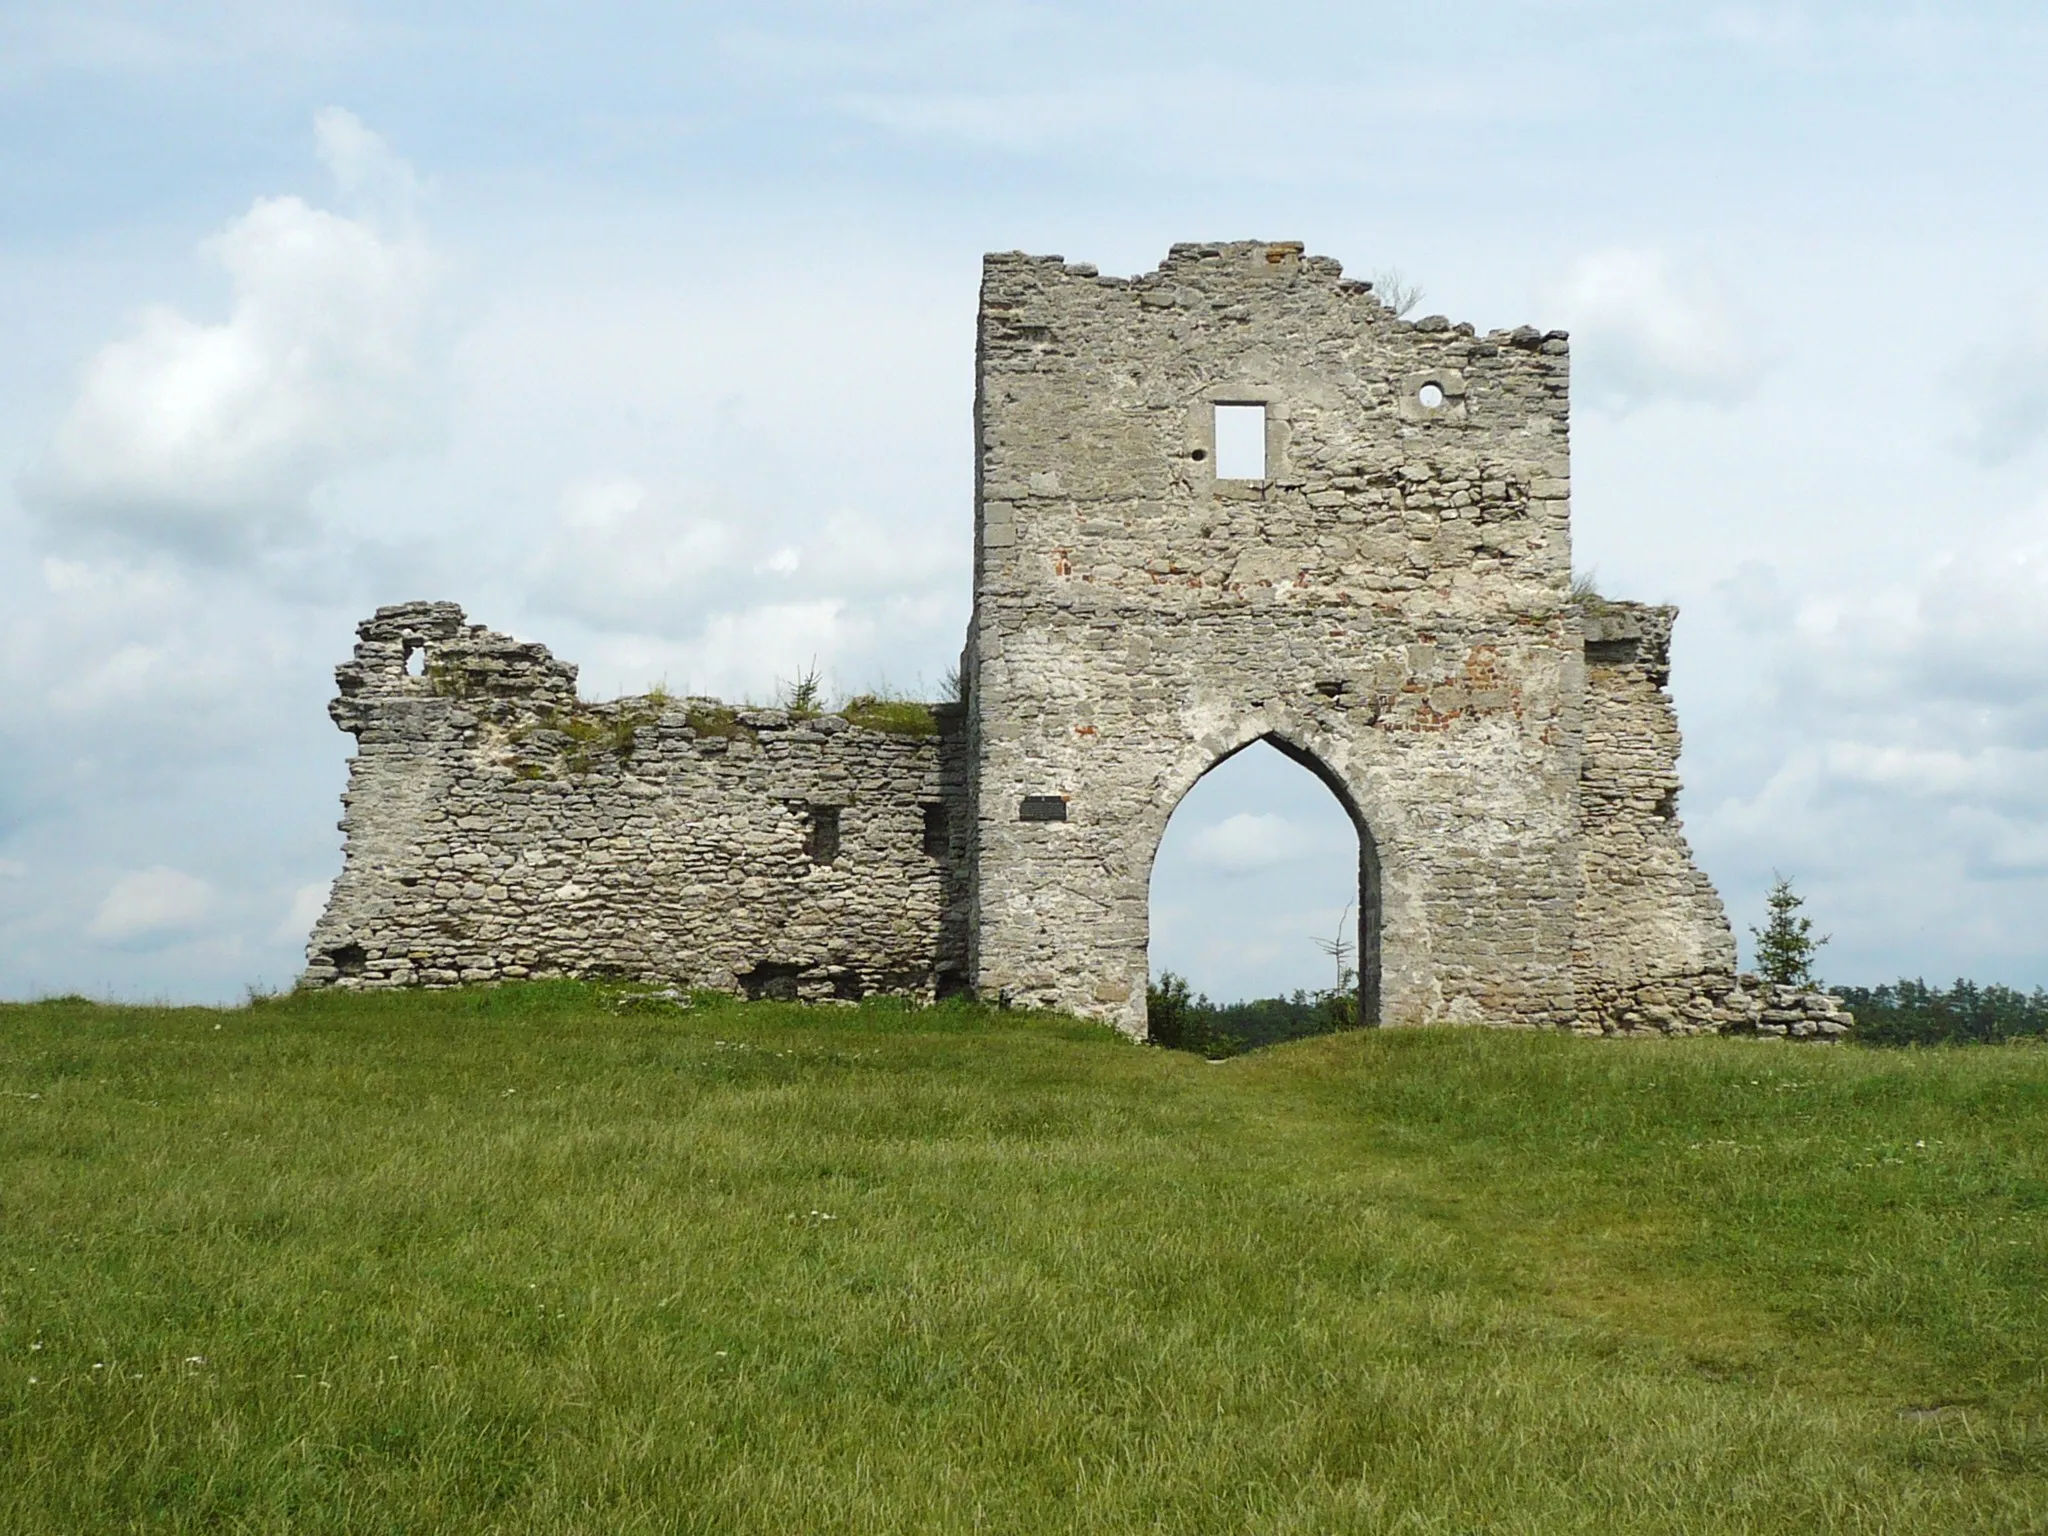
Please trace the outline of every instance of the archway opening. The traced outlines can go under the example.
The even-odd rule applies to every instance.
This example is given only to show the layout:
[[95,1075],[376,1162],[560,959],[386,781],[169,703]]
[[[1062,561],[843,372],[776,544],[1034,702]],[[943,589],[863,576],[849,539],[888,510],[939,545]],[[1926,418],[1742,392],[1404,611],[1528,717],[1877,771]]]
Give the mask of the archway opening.
[[1153,862],[1150,889],[1148,1030],[1156,1042],[1220,1054],[1379,1021],[1379,892],[1377,853],[1369,830],[1335,778],[1312,755],[1269,737],[1221,760],[1176,805]]

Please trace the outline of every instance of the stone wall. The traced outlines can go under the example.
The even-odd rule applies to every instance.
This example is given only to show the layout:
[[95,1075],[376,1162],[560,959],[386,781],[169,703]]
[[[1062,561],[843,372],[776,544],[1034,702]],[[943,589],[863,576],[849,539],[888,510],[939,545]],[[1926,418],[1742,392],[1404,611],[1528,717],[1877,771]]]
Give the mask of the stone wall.
[[1585,742],[1580,784],[1582,887],[1575,916],[1574,949],[1580,1028],[1610,1032],[1714,1030],[1748,1013],[1736,993],[1736,946],[1719,896],[1691,858],[1678,815],[1680,734],[1667,686],[1674,608],[1587,599],[1580,603],[1586,666]]
[[[972,990],[989,999],[1060,1008],[1144,1034],[1151,866],[1171,813],[1202,774],[1262,740],[1316,772],[1347,810],[1360,839],[1361,1018],[1380,1023],[1468,1022],[1626,1033],[1731,1030],[1831,1039],[1847,1026],[1832,1000],[1739,978],[1729,922],[1677,821],[1679,731],[1666,687],[1674,610],[1575,595],[1570,578],[1569,350],[1563,333],[1403,320],[1299,244],[1176,245],[1158,271],[1123,280],[1053,257],[987,257],[978,334],[973,612],[962,661],[965,706],[811,716],[649,696],[596,705],[576,698],[575,671],[541,648],[470,625],[452,603],[386,607],[364,625],[331,712],[359,741],[347,797],[345,866],[311,942],[308,984],[360,987],[611,974],[789,998]],[[1264,436],[1248,470],[1218,475],[1218,409],[1250,408]]]
[[453,603],[416,603],[384,608],[361,626],[353,659],[338,669],[333,719],[359,743],[344,801],[345,865],[310,942],[306,984],[351,987],[434,985],[556,975],[636,977],[766,996],[851,999],[876,991],[932,996],[964,985],[964,800],[958,708],[934,710],[932,735],[869,729],[848,719],[647,696],[598,706],[576,699],[574,670],[543,649],[469,624]]

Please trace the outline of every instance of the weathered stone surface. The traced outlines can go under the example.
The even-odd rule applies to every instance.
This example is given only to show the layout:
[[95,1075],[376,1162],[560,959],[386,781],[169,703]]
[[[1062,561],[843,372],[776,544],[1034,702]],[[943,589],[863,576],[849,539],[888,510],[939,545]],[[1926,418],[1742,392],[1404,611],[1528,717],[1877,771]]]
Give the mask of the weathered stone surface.
[[[418,603],[384,608],[363,625],[331,713],[359,742],[345,799],[346,865],[309,944],[308,984],[353,987],[428,985],[556,975],[615,975],[772,996],[852,999],[877,990],[931,996],[965,984],[959,710],[937,709],[938,735],[907,736],[863,729],[835,716],[799,718],[780,710],[733,711],[714,700],[643,698],[596,706],[576,701],[573,670],[535,646],[469,624],[453,603]],[[417,677],[406,666],[415,653],[426,661]]]
[[[1574,602],[1570,589],[1568,351],[1561,333],[1475,332],[1437,316],[1409,325],[1298,245],[1251,243],[1176,247],[1160,270],[1123,285],[1081,279],[1057,259],[994,255],[984,267],[977,433],[980,504],[975,613],[966,660],[974,811],[970,967],[981,991],[1143,1025],[1149,871],[1169,815],[1190,786],[1225,756],[1263,737],[1318,771],[1352,813],[1365,849],[1361,938],[1369,1013],[1386,1023],[1462,1020],[1564,1026],[1636,1012],[1633,989],[1662,982],[1674,999],[1654,1005],[1663,1028],[1690,1028],[1684,1006],[1733,987],[1734,945],[1718,900],[1691,862],[1675,820],[1677,730],[1661,683],[1670,611]],[[1263,405],[1267,464],[1259,479],[1218,479],[1213,425],[1218,404]],[[1023,797],[1065,795],[1065,822],[1038,826],[1017,815]]]
[[[436,603],[384,609],[364,625],[332,713],[361,743],[350,781],[347,864],[312,942],[307,982],[361,987],[603,972],[792,997],[950,990],[1069,1010],[1144,1032],[1149,871],[1170,813],[1203,773],[1262,738],[1319,774],[1360,831],[1364,1017],[1392,1025],[1446,1020],[1633,1034],[1723,1031],[1829,1039],[1848,1027],[1833,1000],[1738,979],[1727,916],[1686,846],[1676,812],[1678,731],[1666,685],[1673,610],[1574,596],[1570,583],[1568,343],[1564,333],[1400,320],[1331,262],[1288,242],[1176,246],[1158,271],[1125,281],[1055,258],[995,254],[985,261],[978,354],[974,611],[962,661],[965,707],[940,708],[940,735],[920,739],[705,700],[578,703],[574,669]],[[1216,408],[1263,408],[1263,474],[1217,477]]]

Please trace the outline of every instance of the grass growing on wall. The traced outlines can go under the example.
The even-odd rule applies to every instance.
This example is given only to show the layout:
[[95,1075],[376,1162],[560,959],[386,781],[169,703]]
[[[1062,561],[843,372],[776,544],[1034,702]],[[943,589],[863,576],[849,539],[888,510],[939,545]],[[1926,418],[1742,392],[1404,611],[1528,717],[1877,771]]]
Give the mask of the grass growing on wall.
[[1908,1053],[1731,1040],[1602,1041],[1477,1031],[1374,1031],[1322,1037],[1216,1065],[1066,1021],[972,1010],[734,1005],[620,1014],[598,990],[550,984],[483,992],[292,998],[227,1012],[50,1005],[0,1008],[0,1522],[11,1532],[1572,1531],[2022,1531],[2048,1520],[2048,1050],[2029,1045]]
[[704,701],[693,701],[686,714],[686,723],[700,736],[714,736],[730,739],[753,738],[754,732],[740,721],[738,710],[731,706]]
[[852,725],[874,731],[918,737],[931,737],[938,733],[937,721],[930,705],[923,702],[864,693],[849,700],[839,711]]

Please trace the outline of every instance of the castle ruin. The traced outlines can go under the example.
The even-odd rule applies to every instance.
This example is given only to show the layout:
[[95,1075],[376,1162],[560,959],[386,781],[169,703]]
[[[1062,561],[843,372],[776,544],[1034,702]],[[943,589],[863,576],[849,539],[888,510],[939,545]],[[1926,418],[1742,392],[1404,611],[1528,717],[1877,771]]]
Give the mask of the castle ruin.
[[[1776,1033],[1838,1033],[1826,1007],[1767,1002],[1742,984],[1723,904],[1692,860],[1676,817],[1678,730],[1666,686],[1673,610],[1575,594],[1571,581],[1568,347],[1564,333],[1402,320],[1332,261],[1285,242],[1178,245],[1155,272],[1124,280],[1054,257],[996,254],[984,260],[977,356],[973,602],[958,703],[820,714],[651,696],[596,705],[576,698],[574,669],[439,602],[385,607],[363,624],[331,713],[359,742],[345,799],[346,863],[310,942],[306,984],[356,987],[447,984],[552,975],[612,975],[790,999],[961,993],[1071,1011],[1144,1035],[1150,868],[1170,815],[1196,780],[1241,748],[1265,740],[1314,772],[1342,802],[1359,832],[1361,1019],[1386,1024],[1465,1022],[1629,1032],[1765,1027]],[[1219,461],[1219,422],[1252,425],[1248,462]]]

